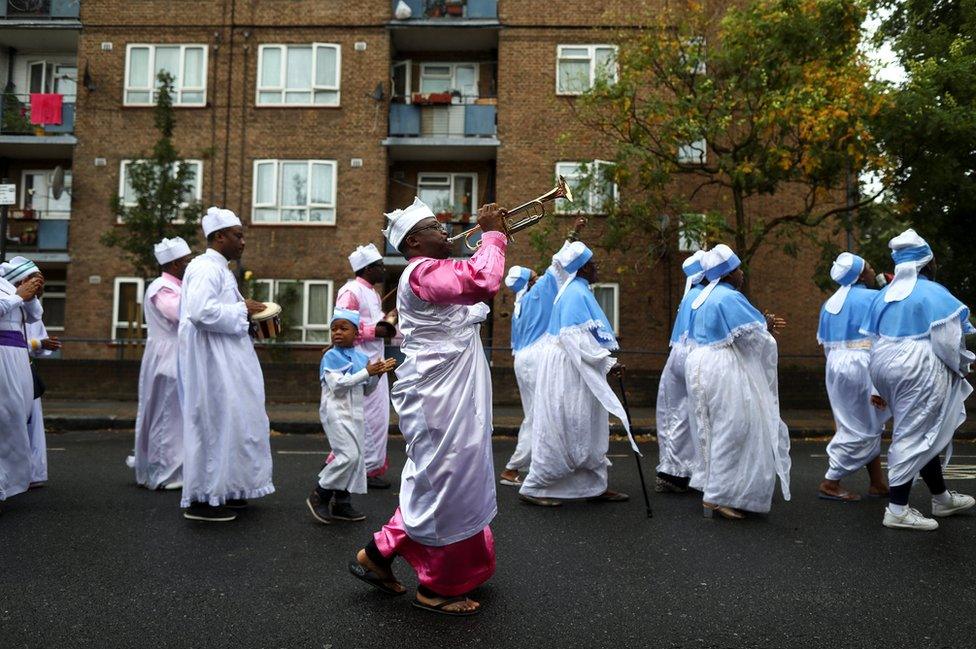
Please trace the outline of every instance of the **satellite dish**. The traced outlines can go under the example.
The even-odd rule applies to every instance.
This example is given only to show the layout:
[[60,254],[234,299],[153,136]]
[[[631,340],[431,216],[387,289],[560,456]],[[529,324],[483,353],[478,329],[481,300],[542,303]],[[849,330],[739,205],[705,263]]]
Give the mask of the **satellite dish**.
[[52,173],[50,184],[52,196],[55,200],[59,200],[64,190],[64,170],[62,166],[57,165]]

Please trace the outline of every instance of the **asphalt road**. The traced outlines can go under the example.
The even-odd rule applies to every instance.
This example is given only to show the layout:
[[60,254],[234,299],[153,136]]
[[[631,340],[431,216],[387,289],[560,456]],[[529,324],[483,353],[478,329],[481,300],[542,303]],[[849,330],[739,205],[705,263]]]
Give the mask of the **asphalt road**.
[[[177,494],[137,489],[122,461],[131,445],[130,435],[112,432],[50,435],[50,486],[9,500],[0,516],[0,648],[139,647],[179,648],[230,647],[290,648],[577,647],[973,647],[976,513],[949,519],[933,534],[883,529],[881,501],[841,504],[818,500],[814,493],[824,465],[822,442],[793,443],[793,501],[775,500],[771,514],[738,523],[703,519],[696,495],[652,496],[654,519],[645,518],[634,462],[623,443],[612,444],[611,485],[632,494],[629,504],[576,504],[553,510],[522,505],[511,488],[499,487],[499,514],[493,524],[499,566],[495,577],[475,594],[485,604],[482,615],[462,620],[434,616],[409,606],[409,596],[390,599],[349,576],[345,564],[396,506],[394,492],[376,492],[356,501],[368,513],[367,523],[324,526],[314,523],[303,505],[322,460],[322,436],[282,436],[274,438],[276,494],[260,500],[237,522],[227,525],[191,523],[180,518]],[[976,444],[958,444],[953,488],[976,492]],[[403,440],[390,442],[394,474],[403,465]],[[513,449],[512,440],[494,445],[499,468]],[[646,443],[645,472],[651,476],[657,450]],[[407,565],[397,562],[398,573],[412,589],[416,582]],[[912,500],[924,512],[930,511],[921,485]],[[865,489],[866,474],[849,483]]]

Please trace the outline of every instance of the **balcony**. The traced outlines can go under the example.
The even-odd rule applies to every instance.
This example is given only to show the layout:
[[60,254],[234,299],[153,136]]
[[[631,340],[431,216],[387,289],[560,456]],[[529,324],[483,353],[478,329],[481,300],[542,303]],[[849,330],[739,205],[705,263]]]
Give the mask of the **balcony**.
[[59,119],[51,119],[52,123],[60,120],[60,124],[31,124],[31,97],[27,94],[3,93],[0,97],[0,156],[22,158],[70,158],[76,139],[73,134],[75,114],[75,103],[62,102]]
[[410,9],[410,16],[405,19],[397,19],[396,12],[400,0],[392,0],[393,19],[399,22],[429,20],[457,21],[474,20],[491,20],[498,21],[497,0],[403,0]]
[[73,20],[78,21],[80,14],[80,0],[0,0],[0,20],[34,21]]
[[464,160],[486,160],[495,158],[498,145],[496,119],[497,106],[492,104],[427,105],[393,103],[390,107],[389,137],[383,141],[393,160],[432,160],[441,159]]
[[497,0],[403,0],[410,9],[410,16],[398,19],[396,12],[400,0],[392,0],[392,20],[388,23],[394,48],[399,52],[414,51],[466,51],[492,49],[497,48],[499,24],[497,6]]
[[42,214],[35,210],[11,210],[7,228],[7,246],[9,252],[28,254],[33,261],[54,262],[67,262],[69,221],[65,218],[41,218]]

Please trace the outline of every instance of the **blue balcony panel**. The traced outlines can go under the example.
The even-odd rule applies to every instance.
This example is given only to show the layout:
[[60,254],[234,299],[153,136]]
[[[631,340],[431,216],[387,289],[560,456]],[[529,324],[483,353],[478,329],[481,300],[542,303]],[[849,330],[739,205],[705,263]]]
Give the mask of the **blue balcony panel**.
[[390,119],[389,134],[392,136],[419,136],[421,131],[421,107],[409,104],[391,104],[390,109]]
[[68,249],[68,240],[69,220],[46,220],[42,219],[38,223],[37,249],[40,251],[63,251]]
[[464,132],[465,136],[494,136],[496,133],[496,105],[465,105],[464,128]]

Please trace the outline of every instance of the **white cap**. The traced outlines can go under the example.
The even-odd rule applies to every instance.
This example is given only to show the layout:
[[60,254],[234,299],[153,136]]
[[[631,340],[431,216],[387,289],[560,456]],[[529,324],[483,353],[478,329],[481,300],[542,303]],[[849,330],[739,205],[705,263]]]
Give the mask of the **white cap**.
[[398,209],[384,215],[388,220],[388,228],[382,232],[387,240],[393,247],[398,249],[404,238],[415,225],[424,219],[434,217],[434,212],[416,196],[413,203],[405,209]]
[[0,276],[7,280],[10,284],[15,285],[31,275],[40,271],[34,262],[22,256],[16,256],[0,266]]
[[567,275],[558,291],[554,301],[558,301],[571,282],[576,277],[577,271],[585,265],[593,256],[593,252],[581,241],[574,241],[564,245],[553,257],[553,261],[561,266]]
[[685,296],[690,290],[692,286],[702,281],[704,277],[704,270],[702,265],[702,261],[705,255],[705,251],[699,250],[685,260],[682,264],[682,269],[687,278],[684,292]]
[[191,254],[191,250],[185,240],[180,237],[175,237],[169,239],[165,238],[158,243],[154,245],[154,254],[157,261],[161,266]]
[[373,243],[363,246],[358,246],[356,250],[348,256],[349,261],[352,268],[353,272],[357,272],[373,263],[382,259],[382,255]]
[[841,311],[852,286],[859,278],[865,267],[866,263],[864,259],[849,252],[843,252],[837,257],[830,270],[831,278],[841,286],[827,301],[824,307],[827,312],[836,315]]
[[698,309],[704,302],[719,283],[721,279],[739,267],[741,263],[734,251],[728,246],[724,244],[719,244],[704,254],[701,262],[704,273],[709,283],[692,304],[692,309]]
[[934,255],[928,244],[913,229],[909,229],[889,241],[889,246],[892,251],[892,257],[895,263],[895,271],[893,280],[887,288],[884,295],[884,301],[889,303],[903,300],[911,294],[917,282],[917,272],[933,259]]
[[505,285],[518,294],[527,284],[531,276],[531,269],[515,265],[510,268],[505,279]]
[[202,224],[204,235],[208,236],[213,232],[227,228],[242,225],[240,219],[230,210],[213,206],[208,209],[202,220]]

